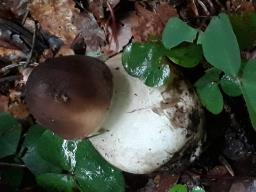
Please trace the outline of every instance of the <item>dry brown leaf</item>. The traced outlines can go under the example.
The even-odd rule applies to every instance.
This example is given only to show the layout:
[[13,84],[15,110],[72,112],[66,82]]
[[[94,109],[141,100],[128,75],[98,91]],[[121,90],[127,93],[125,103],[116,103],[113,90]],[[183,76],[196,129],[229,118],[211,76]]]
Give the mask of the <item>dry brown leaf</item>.
[[8,108],[8,110],[12,115],[14,117],[20,119],[24,119],[28,117],[29,116],[29,112],[27,106],[25,104],[16,102],[11,104],[10,104]]
[[175,8],[168,4],[161,4],[156,8],[152,11],[148,10],[144,7],[138,3],[135,3],[136,16],[135,14],[134,16],[132,26],[132,31],[135,41],[143,42],[147,41],[150,37],[156,36],[160,36],[163,30],[166,23],[170,17],[177,16],[177,12]]
[[1,95],[0,96],[0,112],[7,112],[8,110],[8,104],[9,100],[7,96]]
[[98,50],[100,46],[103,46],[105,39],[105,35],[102,29],[98,26],[97,22],[92,14],[80,13],[79,9],[75,8],[75,2],[72,0],[43,0],[45,1],[37,0],[33,0],[29,5],[29,9],[31,14],[33,18],[39,22],[43,30],[50,34],[55,36],[59,38],[64,42],[64,46],[68,47],[68,48],[72,47],[74,39],[78,36],[85,39],[87,49]]
[[42,27],[42,29],[49,33],[58,37],[62,40],[65,44],[70,45],[75,37],[77,33],[77,29],[76,26],[74,26],[72,22],[72,18],[75,13],[79,14],[79,10],[75,8],[75,2],[71,0],[43,0],[45,1],[37,0],[33,0],[29,5],[29,10],[33,18],[39,22]]
[[92,14],[90,13],[87,14],[83,13],[79,13],[81,14],[76,14],[73,19],[74,24],[77,26],[77,31],[78,29],[79,34],[78,38],[83,38],[84,41],[86,45],[86,50],[89,51],[96,51],[100,50],[100,48],[104,46],[106,39],[105,33],[104,32],[98,25],[96,20]]
[[10,48],[12,49],[8,48],[0,47],[0,59],[6,61],[16,62],[27,57],[21,50],[17,50]]
[[[105,55],[110,56],[114,55],[114,54],[118,53],[123,50],[123,47],[127,45],[131,39],[132,37],[132,33],[131,26],[132,18],[134,13],[131,13],[124,19],[119,22],[121,23],[116,35],[117,35],[117,42],[114,40],[116,39],[111,36],[109,38],[109,44],[103,48]],[[111,29],[108,30],[110,31],[109,33],[111,34]]]
[[240,0],[228,0],[226,3],[228,11],[233,12],[240,12],[251,11],[255,11],[255,8],[252,1]]

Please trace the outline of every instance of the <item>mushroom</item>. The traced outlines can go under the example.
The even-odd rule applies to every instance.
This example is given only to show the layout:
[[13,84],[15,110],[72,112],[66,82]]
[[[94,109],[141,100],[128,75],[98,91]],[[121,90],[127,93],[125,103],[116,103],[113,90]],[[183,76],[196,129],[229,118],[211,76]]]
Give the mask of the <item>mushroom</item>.
[[[186,81],[176,78],[173,83],[159,88],[150,88],[143,84],[140,80],[128,75],[121,64],[121,56],[117,55],[107,61],[106,65],[99,60],[84,56],[67,56],[49,60],[39,65],[28,78],[26,94],[26,101],[31,112],[38,121],[40,123],[48,127],[61,136],[68,139],[81,138],[91,135],[100,129],[105,130],[102,134],[95,135],[89,139],[96,149],[108,162],[124,171],[137,174],[142,174],[149,173],[157,169],[169,161],[173,161],[181,158],[185,156],[189,157],[188,161],[192,161],[199,155],[201,148],[201,143],[204,133],[202,128],[203,120],[203,113],[197,97],[191,86]],[[113,97],[111,102],[112,92],[113,90]]]
[[39,123],[50,129],[57,134],[66,139],[76,139],[83,138],[95,132],[100,129],[111,104],[113,88],[112,76],[110,70],[104,63],[97,59],[91,57],[81,56],[65,56],[47,60],[34,69],[29,77],[26,85],[25,100],[30,111]]
[[201,148],[201,141],[204,135],[202,127],[203,123],[203,112],[196,95],[192,88],[188,83],[181,79],[175,79],[173,83],[164,87],[158,88],[151,88],[144,85],[142,81],[127,74],[121,63],[121,56],[117,55],[106,62],[113,75],[114,90],[111,108],[107,119],[103,124],[104,129],[107,131],[100,135],[90,138],[91,142],[98,151],[108,162],[124,171],[136,174],[141,174],[150,173],[169,161],[177,160],[185,154],[190,153],[188,161],[192,161],[199,155]]

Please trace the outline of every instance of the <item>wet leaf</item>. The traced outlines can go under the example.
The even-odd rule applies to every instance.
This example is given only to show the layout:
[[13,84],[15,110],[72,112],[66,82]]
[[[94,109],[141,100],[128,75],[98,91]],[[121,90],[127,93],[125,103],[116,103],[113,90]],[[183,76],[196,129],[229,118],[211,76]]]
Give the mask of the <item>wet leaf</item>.
[[0,113],[0,158],[15,154],[21,133],[21,127],[20,125],[10,114],[6,113]]
[[255,75],[256,71],[256,60],[251,60],[245,65],[242,76],[242,81],[241,79],[242,85],[242,91],[244,98],[246,102],[247,107],[251,120],[253,126],[256,130],[256,102],[255,97],[256,99],[256,85],[255,87],[256,77]]
[[71,192],[79,190],[74,186],[76,186],[75,181],[72,176],[67,175],[65,174],[47,173],[45,174],[43,174],[36,176],[37,183],[41,186],[43,186],[47,191],[58,192]]
[[174,63],[183,67],[189,68],[194,67],[199,64],[203,56],[202,53],[202,49],[200,45],[190,44],[191,45],[183,46],[179,46],[171,49],[168,55],[168,58]]
[[170,79],[171,71],[170,67],[167,60],[165,58],[166,53],[167,50],[163,48],[161,44],[155,43],[144,43],[146,44],[138,43],[133,43],[128,45],[124,51],[122,57],[122,62],[125,69],[129,75],[139,78],[144,81],[146,85],[153,87],[158,87],[163,85]]
[[166,25],[162,35],[162,42],[165,48],[171,49],[172,48],[184,42],[188,42],[192,43],[195,39],[197,35],[198,31],[188,25],[180,19],[176,17],[174,17],[170,19]]
[[229,17],[232,24],[232,26],[241,50],[248,49],[252,48],[254,46],[256,39],[256,13],[254,12],[243,12],[245,13],[230,15]]
[[218,86],[219,80],[219,75],[222,72],[215,68],[212,68],[205,73],[205,75],[200,78],[195,84],[198,95],[203,106],[209,111],[214,114],[218,114],[222,111],[223,107],[223,97]]
[[220,81],[220,83],[221,87],[224,92],[229,96],[233,96],[234,97],[239,96],[243,93],[241,93],[240,84],[239,80],[229,75],[224,74]]
[[[115,169],[104,160],[93,147],[89,141],[83,140],[78,140],[74,141],[70,140],[64,140],[47,130],[42,133],[39,131],[33,131],[34,137],[39,136],[36,143],[31,142],[36,140],[31,138],[32,136],[27,135],[29,139],[25,143],[31,145],[28,152],[23,159],[27,166],[36,174],[38,183],[40,185],[48,190],[54,191],[58,189],[60,191],[70,191],[73,189],[80,189],[80,191],[106,192],[115,191],[120,192],[124,191],[124,181],[121,172]],[[65,182],[66,187],[58,188]]]
[[205,58],[210,64],[219,69],[224,71],[227,74],[235,76],[238,74],[240,67],[241,63],[240,52],[238,44],[230,22],[228,16],[225,14],[221,13],[219,16],[213,17],[205,32],[201,38],[201,41]]
[[174,185],[169,191],[170,192],[187,192],[188,191],[186,185],[178,184]]
[[147,42],[150,38],[155,37],[161,36],[163,30],[166,23],[167,23],[168,19],[174,16],[177,16],[177,12],[175,8],[173,7],[168,3],[163,2],[159,5],[155,5],[157,6],[152,10],[154,11],[149,10],[138,2],[136,2],[135,5],[135,9],[134,18],[132,24],[132,31],[135,41],[140,42]]

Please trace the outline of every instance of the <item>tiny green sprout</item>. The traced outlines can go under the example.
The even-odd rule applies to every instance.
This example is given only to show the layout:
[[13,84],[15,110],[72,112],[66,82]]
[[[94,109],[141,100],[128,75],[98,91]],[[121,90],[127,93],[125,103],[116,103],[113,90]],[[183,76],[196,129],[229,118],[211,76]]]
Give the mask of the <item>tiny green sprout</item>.
[[173,186],[169,189],[169,192],[188,192],[187,187],[186,185],[181,184],[177,184]]

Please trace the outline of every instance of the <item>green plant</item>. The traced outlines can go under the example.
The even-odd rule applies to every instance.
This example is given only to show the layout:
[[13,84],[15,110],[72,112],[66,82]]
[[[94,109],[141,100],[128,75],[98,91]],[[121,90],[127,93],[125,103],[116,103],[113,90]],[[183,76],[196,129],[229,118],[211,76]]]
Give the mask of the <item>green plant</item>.
[[[228,15],[222,13],[217,16],[213,17],[204,33],[191,27],[178,18],[171,18],[166,25],[162,35],[162,41],[143,44],[139,44],[139,48],[136,42],[128,46],[123,53],[123,65],[130,75],[144,79],[149,74],[155,74],[154,83],[144,83],[149,86],[160,87],[172,79],[173,73],[170,61],[183,67],[194,67],[200,63],[203,55],[207,62],[214,67],[207,70],[203,76],[195,83],[196,90],[203,106],[208,110],[214,114],[219,114],[223,109],[223,97],[222,92],[229,96],[234,97],[243,95],[250,117],[254,129],[256,129],[256,85],[255,87],[256,79],[256,60],[241,61],[240,53],[240,49],[251,48],[256,40],[255,36],[256,32],[255,22],[256,20],[256,13],[250,13],[239,16],[235,15],[228,17]],[[143,75],[137,76],[137,69],[149,69],[150,73],[147,70],[141,71]],[[153,62],[152,58],[161,58],[157,64]],[[153,47],[159,52],[156,56],[152,50]],[[246,35],[245,28],[248,30],[252,37]],[[165,68],[170,69],[170,72],[164,73]],[[155,69],[162,71],[156,73]],[[156,67],[148,67],[153,64]],[[151,49],[146,49],[150,45]],[[138,49],[133,49],[136,45]],[[165,81],[160,81],[163,77]],[[139,54],[143,52],[143,55]]]
[[33,174],[38,185],[49,191],[81,191],[92,192],[103,191],[107,192],[114,191],[120,192],[124,191],[124,180],[121,172],[110,165],[101,157],[88,140],[65,140],[55,135],[50,131],[38,125],[33,125],[26,133],[22,134],[22,127],[12,116],[6,113],[0,113],[0,138],[1,144],[0,157],[2,165],[4,165],[8,168],[0,172],[1,178],[3,182],[17,190],[17,189],[24,178],[25,170],[24,168],[28,168]]
[[[179,184],[177,184],[173,186],[169,189],[169,192],[188,192],[187,186],[185,185]],[[198,186],[194,186],[196,187],[193,187],[191,192],[204,192],[206,191],[202,188]]]

